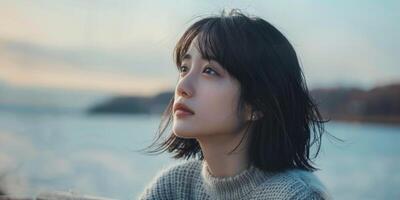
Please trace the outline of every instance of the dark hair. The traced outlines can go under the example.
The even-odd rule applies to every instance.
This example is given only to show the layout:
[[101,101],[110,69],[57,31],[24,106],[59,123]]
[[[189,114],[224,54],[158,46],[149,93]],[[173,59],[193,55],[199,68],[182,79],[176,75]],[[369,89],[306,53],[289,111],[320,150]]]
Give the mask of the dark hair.
[[[249,17],[236,10],[232,10],[228,15],[224,12],[219,16],[206,17],[196,22],[187,29],[177,43],[173,53],[177,67],[181,65],[182,57],[187,51],[193,39],[197,36],[199,49],[203,57],[209,60],[215,60],[233,77],[240,82],[239,112],[245,104],[251,105],[253,112],[262,113],[261,118],[252,122],[250,132],[246,131],[245,135],[250,134],[249,152],[250,161],[257,167],[264,170],[277,171],[292,168],[299,168],[311,171],[316,170],[310,156],[311,146],[315,144],[317,148],[314,158],[316,158],[320,150],[322,134],[325,132],[323,119],[307,88],[304,76],[294,49],[284,35],[268,22],[258,17]],[[196,139],[181,138],[171,133],[169,137],[158,144],[156,149],[147,152],[152,153],[160,153],[166,151],[174,153],[174,158],[196,158],[200,160],[204,159],[200,146]],[[159,140],[168,127],[173,118],[172,109],[174,98],[173,96],[163,114],[158,131],[158,135],[151,147]]]

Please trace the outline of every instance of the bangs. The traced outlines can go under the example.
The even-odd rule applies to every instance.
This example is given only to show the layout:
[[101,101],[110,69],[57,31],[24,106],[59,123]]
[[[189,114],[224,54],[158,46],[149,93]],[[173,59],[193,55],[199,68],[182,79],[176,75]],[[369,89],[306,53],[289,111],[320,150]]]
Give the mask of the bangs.
[[199,51],[202,56],[202,58],[209,61],[213,60],[221,64],[225,68],[224,62],[224,57],[225,43],[223,40],[223,34],[219,27],[218,23],[222,23],[219,21],[222,19],[212,18],[207,18],[209,19],[204,19],[192,25],[183,35],[178,42],[175,48],[174,53],[175,62],[178,68],[180,66],[184,55],[186,54],[192,42],[196,39],[197,45],[196,47]]

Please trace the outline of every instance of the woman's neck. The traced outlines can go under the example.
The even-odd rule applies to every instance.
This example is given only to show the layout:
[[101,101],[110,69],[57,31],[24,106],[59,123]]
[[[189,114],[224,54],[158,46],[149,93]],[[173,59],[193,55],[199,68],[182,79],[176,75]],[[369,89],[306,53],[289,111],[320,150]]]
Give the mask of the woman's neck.
[[243,140],[236,150],[230,154],[227,154],[230,152],[238,145],[244,133],[239,134],[231,135],[219,135],[209,136],[197,139],[201,147],[206,164],[210,173],[211,174],[216,177],[226,177],[233,176],[248,168],[249,167],[248,146],[247,137],[243,138]]

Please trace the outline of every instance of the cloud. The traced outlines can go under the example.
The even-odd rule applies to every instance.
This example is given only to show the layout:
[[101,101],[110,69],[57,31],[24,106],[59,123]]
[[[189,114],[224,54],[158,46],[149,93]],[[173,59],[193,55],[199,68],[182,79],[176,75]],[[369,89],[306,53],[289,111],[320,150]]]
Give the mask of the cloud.
[[[115,75],[118,81],[114,82],[109,78],[89,78],[76,80],[67,73],[67,79],[56,75],[58,82],[42,76],[37,77],[35,81],[28,80],[23,84],[20,79],[14,84],[27,85],[48,85],[61,88],[80,89],[92,89],[106,91],[115,91],[119,93],[134,92],[147,94],[173,87],[175,80],[175,73],[171,57],[174,44],[186,28],[193,22],[195,17],[205,14],[215,14],[224,8],[239,8],[246,12],[260,16],[269,21],[285,34],[297,49],[303,62],[307,77],[312,86],[326,86],[344,84],[368,87],[384,82],[396,81],[399,74],[397,53],[400,45],[396,38],[400,30],[396,20],[399,15],[396,9],[398,4],[394,2],[378,3],[370,2],[362,4],[348,2],[276,1],[265,2],[257,1],[247,2],[213,1],[177,1],[155,4],[148,1],[112,1],[100,1],[94,4],[89,1],[51,1],[45,0],[28,4],[16,1],[1,4],[0,12],[4,19],[0,23],[0,36],[15,42],[3,46],[11,56],[0,58],[0,65],[26,68],[37,67],[44,71],[43,66],[61,69],[58,73],[65,73],[62,68],[93,71],[97,70]],[[118,77],[130,74],[133,81],[119,81]],[[354,76],[346,70],[357,72],[358,76]],[[297,9],[287,9],[294,6]],[[38,82],[39,77],[44,82]],[[132,86],[132,82],[138,83]]]
[[303,39],[301,43],[298,47],[302,64],[310,80],[318,88],[318,84],[329,85],[335,84],[348,85],[361,85],[369,87],[385,82],[399,81],[400,71],[384,64],[389,60],[394,58],[386,56],[385,52],[381,51],[367,38],[359,35],[348,30],[334,29],[326,29],[311,33]]
[[[165,53],[155,46],[148,45],[144,46],[140,46],[140,44],[117,49],[103,48],[91,48],[82,46],[70,47],[61,47],[34,43],[23,40],[14,40],[4,39],[0,41],[0,51],[15,59],[11,60],[18,63],[24,67],[27,68],[31,67],[30,62],[67,64],[76,68],[108,70],[109,71],[138,72],[145,74],[153,71],[145,68],[148,66],[152,66],[157,69],[157,65],[161,65],[160,61],[163,61],[162,53]],[[57,69],[57,66],[52,67]]]
[[[152,95],[165,90],[170,90],[173,86],[175,77],[173,75],[176,71],[172,63],[162,65],[163,59],[159,59],[159,55],[155,53],[144,52],[147,56],[138,53],[121,51],[114,52],[106,49],[99,50],[89,49],[83,50],[79,48],[75,49],[52,47],[39,45],[18,41],[14,41],[2,40],[3,45],[0,49],[0,80],[14,86],[27,87],[37,87],[56,88],[76,90],[87,90],[126,94]],[[152,58],[144,58],[151,56],[156,56]]]
[[78,90],[84,90],[99,91],[123,94],[129,94],[152,95],[160,91],[168,89],[170,84],[166,80],[161,80],[156,77],[148,77],[120,74],[113,74],[105,72],[94,71],[74,69],[51,69],[51,65],[42,65],[35,68],[21,69],[23,68],[17,67],[5,66],[0,69],[0,78],[8,84],[15,86],[26,87],[30,87],[34,86],[39,87]]

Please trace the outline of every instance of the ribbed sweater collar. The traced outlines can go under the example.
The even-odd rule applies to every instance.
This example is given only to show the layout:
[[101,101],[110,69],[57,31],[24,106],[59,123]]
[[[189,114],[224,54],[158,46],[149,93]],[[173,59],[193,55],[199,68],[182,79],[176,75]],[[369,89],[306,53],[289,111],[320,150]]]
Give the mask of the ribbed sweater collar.
[[264,172],[251,164],[250,167],[235,175],[230,177],[216,177],[211,174],[206,163],[203,160],[202,165],[201,173],[206,189],[212,196],[218,199],[242,199],[247,195],[248,195],[259,185],[272,175],[268,172]]

